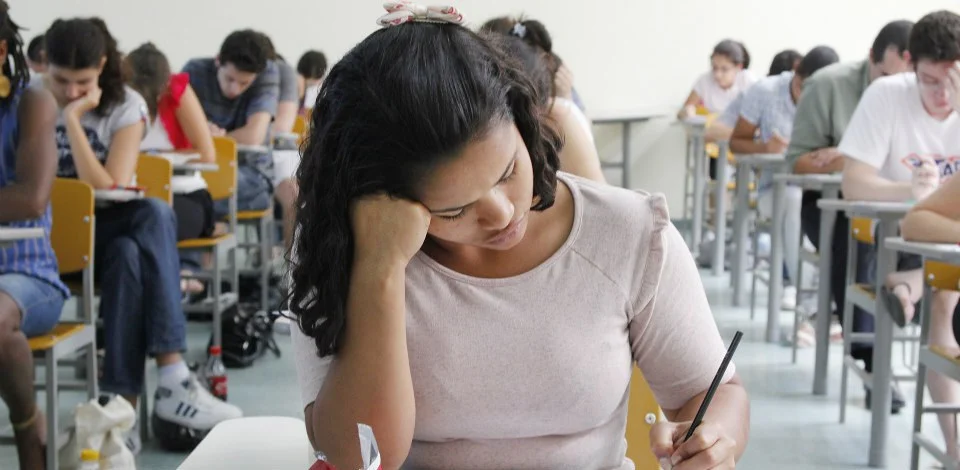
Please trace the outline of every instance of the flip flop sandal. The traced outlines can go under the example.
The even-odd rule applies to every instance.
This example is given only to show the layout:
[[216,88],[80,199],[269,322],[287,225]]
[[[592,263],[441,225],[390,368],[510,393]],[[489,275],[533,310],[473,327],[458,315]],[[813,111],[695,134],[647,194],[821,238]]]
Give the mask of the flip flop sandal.
[[[896,325],[903,329],[906,325],[906,321],[905,312],[902,304],[899,298],[893,293],[893,289],[883,286],[880,291],[880,299],[884,304],[885,308],[892,318]],[[895,288],[901,285],[905,286],[910,291],[908,284],[902,283],[893,287]]]

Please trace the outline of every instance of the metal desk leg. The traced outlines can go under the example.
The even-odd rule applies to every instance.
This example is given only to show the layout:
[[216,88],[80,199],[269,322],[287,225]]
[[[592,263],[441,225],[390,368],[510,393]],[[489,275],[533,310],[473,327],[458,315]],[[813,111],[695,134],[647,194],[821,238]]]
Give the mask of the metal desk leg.
[[623,132],[622,141],[622,151],[623,155],[622,168],[622,187],[625,189],[630,189],[630,174],[631,146],[631,121],[625,120],[623,123],[622,134]]
[[830,337],[830,328],[832,313],[831,303],[832,299],[830,276],[831,271],[832,245],[837,215],[834,211],[821,209],[820,231],[819,238],[819,265],[820,281],[818,287],[818,306],[815,331],[815,365],[813,391],[814,395],[825,395],[827,391],[827,381]]
[[[911,437],[916,435],[921,432],[923,414],[927,368],[922,361],[918,361],[913,430]],[[920,349],[929,345],[929,335],[931,320],[931,307],[933,290],[928,283],[924,282],[923,295],[923,299],[921,303],[921,318]],[[911,452],[911,470],[919,470],[919,464],[920,448],[915,439],[912,439]]]
[[703,221],[704,209],[703,198],[705,186],[705,178],[706,174],[705,165],[705,155],[703,143],[703,132],[699,129],[693,129],[691,135],[693,142],[692,147],[694,164],[693,199],[692,242],[694,255],[700,254],[699,253],[703,232]]
[[735,253],[731,271],[731,277],[733,285],[733,295],[732,304],[740,307],[743,291],[743,276],[746,263],[747,226],[749,219],[749,195],[750,169],[743,165],[737,165],[734,217],[734,236]]
[[[872,419],[869,458],[869,467],[882,468],[886,466],[886,447],[892,390],[892,371],[891,364],[893,333],[893,320],[878,297],[876,306],[872,380]],[[884,283],[887,274],[895,270],[896,264],[896,252],[885,248],[885,239],[897,235],[897,224],[892,221],[881,219],[878,224],[877,251],[878,260],[876,286],[876,293]]]
[[716,168],[717,168],[717,182],[715,190],[715,208],[714,215],[716,236],[712,261],[712,268],[714,276],[722,276],[725,270],[726,228],[727,227],[726,218],[727,211],[726,190],[728,179],[726,170],[727,166],[728,143],[724,141],[718,143],[719,149]]
[[785,182],[777,182],[774,187],[773,216],[771,239],[771,257],[768,290],[768,316],[766,334],[766,340],[770,343],[777,342],[780,326],[779,322],[780,318],[783,282],[784,246],[783,232],[784,228]]
[[693,216],[690,211],[691,207],[691,190],[692,168],[693,143],[689,135],[686,140],[686,150],[684,170],[684,179],[683,218],[687,219]]

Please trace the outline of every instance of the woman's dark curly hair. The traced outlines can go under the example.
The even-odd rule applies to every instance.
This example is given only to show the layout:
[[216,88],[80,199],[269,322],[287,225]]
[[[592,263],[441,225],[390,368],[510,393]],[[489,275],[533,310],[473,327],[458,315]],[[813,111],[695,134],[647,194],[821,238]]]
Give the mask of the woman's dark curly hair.
[[315,339],[321,357],[339,352],[348,322],[346,306],[354,254],[354,238],[349,216],[351,201],[364,196],[379,193],[416,201],[421,180],[438,164],[456,158],[467,145],[483,137],[495,125],[509,121],[516,125],[529,151],[533,172],[533,210],[545,210],[554,204],[559,164],[560,137],[548,126],[537,91],[515,61],[505,53],[497,37],[484,38],[466,28],[450,24],[410,23],[378,30],[366,38],[335,65],[322,85],[298,171],[299,192],[297,220],[298,235],[292,251],[292,290],[289,303],[303,333]]
[[106,59],[97,84],[102,91],[100,102],[95,111],[102,116],[107,114],[114,106],[123,102],[125,98],[125,87],[122,69],[122,56],[118,49],[116,41],[101,18],[89,18],[59,19],[54,22],[46,33],[45,40],[46,56],[49,64],[66,69],[79,70],[100,67],[101,60]]

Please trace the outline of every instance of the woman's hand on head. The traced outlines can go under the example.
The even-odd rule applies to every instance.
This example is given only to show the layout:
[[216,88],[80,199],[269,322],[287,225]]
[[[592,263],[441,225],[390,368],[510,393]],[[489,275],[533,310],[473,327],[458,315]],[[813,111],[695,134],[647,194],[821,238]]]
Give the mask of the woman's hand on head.
[[94,109],[99,105],[102,95],[102,91],[99,86],[95,86],[83,96],[69,103],[64,109],[64,113],[68,116],[72,116],[78,118],[84,114]]
[[736,441],[723,428],[716,424],[703,421],[688,441],[683,441],[692,422],[685,422],[675,423],[667,421],[662,421],[655,424],[650,431],[650,437],[651,449],[664,470],[690,470],[735,469],[736,447]]
[[351,220],[355,241],[355,257],[358,261],[369,262],[381,267],[405,267],[421,248],[425,240],[431,217],[426,207],[419,203],[403,199],[395,198],[382,194],[360,198],[353,203],[351,209]]

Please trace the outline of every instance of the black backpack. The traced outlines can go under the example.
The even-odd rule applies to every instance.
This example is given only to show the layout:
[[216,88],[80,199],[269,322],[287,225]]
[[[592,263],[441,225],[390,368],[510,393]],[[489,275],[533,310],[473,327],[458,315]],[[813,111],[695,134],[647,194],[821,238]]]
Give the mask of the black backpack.
[[[222,313],[222,356],[224,364],[227,368],[247,368],[270,350],[278,358],[282,355],[273,337],[273,324],[279,316],[278,312],[270,313],[243,308],[242,304],[233,306]],[[212,334],[209,345],[213,344]]]

